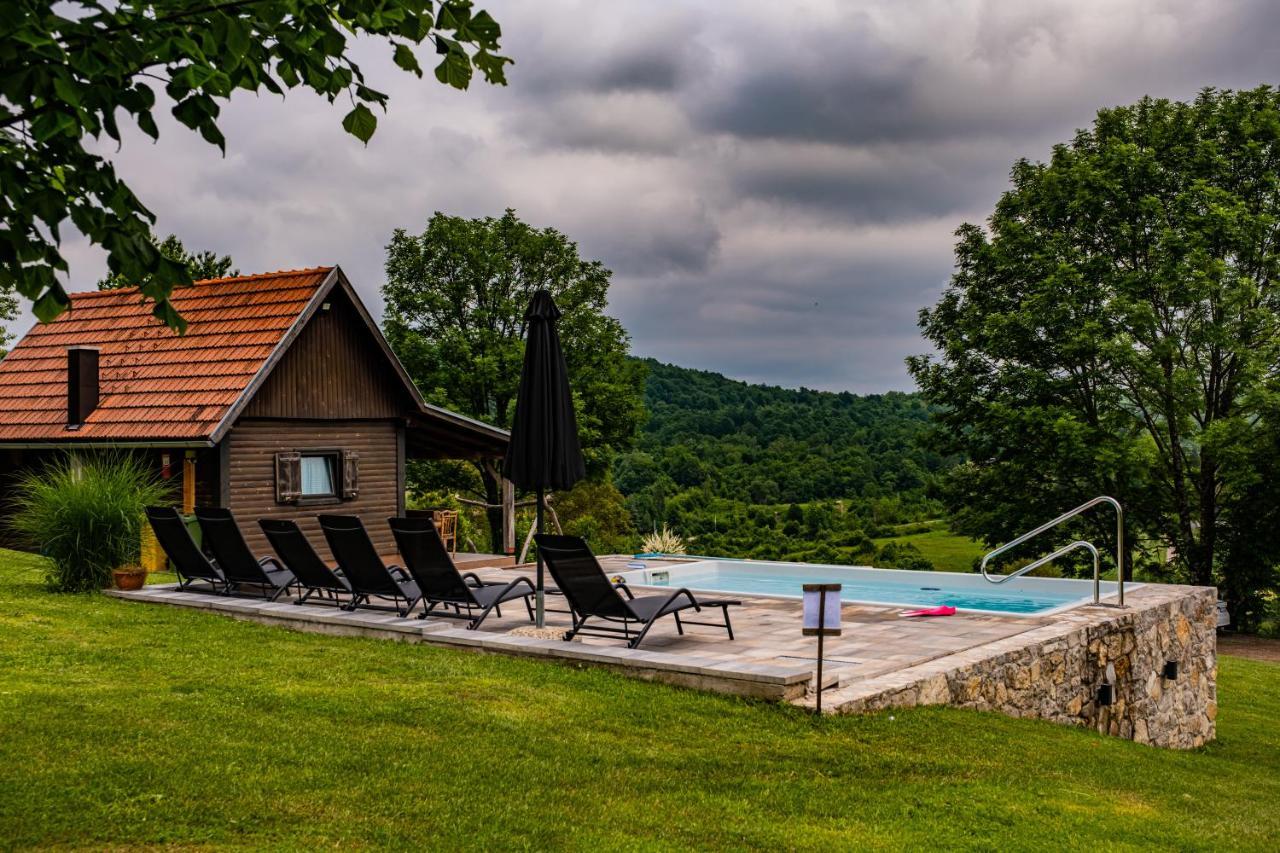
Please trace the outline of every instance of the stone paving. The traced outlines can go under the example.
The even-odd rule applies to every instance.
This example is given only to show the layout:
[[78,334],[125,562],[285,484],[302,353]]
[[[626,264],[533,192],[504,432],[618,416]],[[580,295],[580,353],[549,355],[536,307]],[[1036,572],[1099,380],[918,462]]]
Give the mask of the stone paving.
[[[723,628],[688,626],[681,637],[672,618],[659,621],[638,650],[627,649],[623,640],[582,636],[572,643],[528,636],[529,618],[518,601],[490,616],[477,632],[454,619],[402,619],[394,614],[363,609],[349,614],[331,606],[297,606],[288,601],[271,603],[245,598],[179,592],[167,586],[152,586],[137,592],[112,594],[128,599],[193,607],[302,630],[380,636],[405,641],[472,648],[479,651],[542,657],[610,667],[634,676],[703,689],[813,705],[816,638],[802,636],[800,601],[741,595],[742,606],[729,608],[736,638],[731,642]],[[1124,614],[1143,611],[1193,593],[1196,588],[1146,585],[1129,593],[1129,610],[1087,606],[1044,617],[962,613],[943,618],[902,618],[903,608],[847,604],[842,609],[843,635],[826,639],[824,667],[824,709],[837,713],[908,704],[964,703],[954,697],[922,693],[920,683],[1008,656],[1011,650],[1026,650],[1066,632],[1104,627]],[[571,625],[562,597],[548,596],[547,627],[567,629]],[[509,580],[522,573],[532,577],[534,567],[483,568],[467,566],[486,580]],[[600,560],[608,572],[624,571],[628,557],[605,557]],[[721,612],[715,608],[689,618],[716,622]],[[983,707],[1014,713],[992,702]],[[636,587],[636,595],[657,592]]]
[[[943,619],[901,619],[901,609],[849,604],[842,608],[844,635],[825,640],[824,678],[829,687],[906,668],[1022,633],[1043,623],[1040,618],[963,614]],[[801,636],[799,602],[748,596],[742,598],[743,606],[729,608],[736,639],[730,642],[724,629],[690,625],[683,636],[678,634],[673,620],[665,619],[650,632],[639,651],[669,654],[693,668],[713,668],[733,663],[765,664],[792,670],[813,670],[815,665],[816,639]],[[388,628],[394,625],[413,631],[462,628],[455,619],[399,620],[392,615],[368,610],[346,615],[330,607],[294,607],[280,604],[267,609],[299,617],[310,614],[331,623],[355,625],[357,618]],[[252,599],[182,594],[163,595],[168,602],[209,603],[213,609],[252,611],[261,615],[265,609]],[[502,634],[530,624],[524,609],[517,605],[505,609],[501,617],[492,614],[480,628],[482,634]],[[486,580],[511,579],[520,573],[533,578],[533,566],[502,569],[487,569],[468,566]],[[568,614],[547,610],[547,626],[567,629],[571,624]],[[578,642],[589,646],[625,647],[620,640],[583,636]],[[609,572],[625,569],[625,559],[605,557],[602,561]],[[129,598],[155,599],[168,587],[151,587]],[[563,609],[563,600],[550,595],[547,608]],[[720,613],[707,610],[707,621],[714,621]]]

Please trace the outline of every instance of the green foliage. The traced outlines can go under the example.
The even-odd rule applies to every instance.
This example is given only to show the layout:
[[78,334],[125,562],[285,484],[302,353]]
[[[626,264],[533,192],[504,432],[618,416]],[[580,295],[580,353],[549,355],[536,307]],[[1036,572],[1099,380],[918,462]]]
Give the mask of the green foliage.
[[[406,508],[416,510],[450,510],[458,512],[456,532],[457,536],[457,551],[470,551],[469,543],[484,539],[488,532],[484,528],[483,513],[477,512],[475,508],[467,505],[458,500],[456,495],[446,491],[432,491],[418,492],[410,491],[407,496]],[[486,551],[486,553],[496,553],[496,551]]]
[[1272,396],[1259,406],[1260,417],[1253,426],[1251,438],[1223,459],[1223,482],[1221,552],[1219,563],[1228,569],[1221,572],[1222,595],[1230,603],[1233,625],[1238,629],[1280,635],[1280,536],[1280,502],[1275,495],[1276,485],[1280,480],[1280,399]]
[[[1098,494],[1112,494],[1125,504],[1133,541],[1176,548],[1175,578],[1224,588],[1234,611],[1257,612],[1257,595],[1275,586],[1280,539],[1255,535],[1253,516],[1275,518],[1280,492],[1247,484],[1264,456],[1274,464],[1280,334],[1280,94],[1268,86],[1245,92],[1205,91],[1191,104],[1146,98],[1132,106],[1100,111],[1093,126],[1054,150],[1049,164],[1020,161],[985,230],[969,223],[960,227],[952,283],[935,307],[922,313],[921,326],[939,354],[909,359],[911,371],[927,397],[940,407],[937,449],[970,459],[947,479],[942,495],[960,532],[1002,541]],[[1090,532],[1103,543],[1112,535],[1113,520],[1099,512]],[[1063,527],[1062,542],[1080,532]]]
[[[605,314],[611,272],[599,262],[581,259],[576,244],[553,228],[534,229],[508,209],[501,218],[468,219],[435,213],[417,237],[397,228],[387,248],[384,327],[387,339],[428,401],[505,428],[510,426],[524,354],[524,312],[537,289],[549,290],[563,313],[558,326],[574,396],[581,442],[590,478],[602,479],[615,453],[630,446],[643,419],[644,365],[628,358],[629,339],[619,322]],[[492,505],[500,500],[498,471],[491,463],[475,463],[480,480],[476,495]],[[500,535],[500,512],[489,514],[493,539]],[[422,467],[418,474],[441,481],[441,471]],[[473,489],[477,484],[472,480],[452,483],[452,488]]]
[[715,374],[649,361],[645,400],[651,414],[635,450],[619,455],[614,465],[614,481],[626,496],[638,529],[646,533],[667,524],[687,540],[690,552],[720,556],[802,559],[846,563],[873,561],[876,553],[868,538],[890,525],[936,517],[940,507],[924,495],[930,478],[947,466],[947,459],[919,446],[918,440],[928,426],[929,408],[918,395],[895,393],[867,396],[750,385]]
[[145,506],[161,503],[167,495],[167,488],[143,462],[132,455],[115,454],[63,456],[42,468],[22,474],[15,485],[10,524],[20,537],[50,559],[47,583],[52,590],[64,592],[80,592],[101,589],[110,584],[112,570],[138,561]]
[[634,493],[667,480],[682,488],[706,484],[714,495],[740,498],[757,491],[762,503],[800,503],[825,499],[890,496],[921,489],[932,474],[946,466],[944,458],[916,444],[927,425],[931,408],[917,395],[898,393],[865,396],[748,384],[716,374],[647,360],[648,377],[644,399],[651,415],[635,452],[618,459],[619,475],[628,481],[623,491]]
[[[153,235],[152,241],[159,253],[166,258],[183,265],[190,277],[194,280],[214,279],[239,275],[239,270],[234,268],[230,255],[219,256],[211,250],[188,252],[179,238],[175,234],[171,234],[157,243]],[[97,286],[99,290],[110,290],[138,285],[138,282],[130,281],[119,275],[110,275],[98,282]]]
[[13,293],[0,285],[0,359],[7,353],[7,346],[13,336],[4,328],[3,324],[16,318],[18,305],[17,300]]
[[58,277],[69,269],[58,245],[66,219],[93,243],[105,248],[111,277],[140,283],[160,319],[181,331],[186,326],[167,301],[173,287],[192,283],[184,266],[159,252],[149,236],[154,216],[115,173],[109,158],[95,152],[120,144],[119,117],[130,117],[149,137],[158,138],[155,83],[162,85],[174,118],[225,152],[225,141],[217,123],[222,105],[238,90],[284,95],[287,90],[305,87],[333,102],[340,98],[354,103],[342,126],[366,143],[377,125],[369,106],[386,107],[388,96],[369,86],[352,53],[357,37],[372,37],[389,43],[397,66],[422,77],[414,48],[428,42],[438,54],[437,80],[466,89],[475,67],[491,83],[504,84],[506,58],[498,55],[500,28],[487,12],[473,10],[470,0],[342,0],[272,0],[200,4],[169,2],[102,3],[89,1],[12,0],[0,5],[0,219],[0,290],[13,289],[34,303],[35,316],[46,322],[65,310],[69,300]]

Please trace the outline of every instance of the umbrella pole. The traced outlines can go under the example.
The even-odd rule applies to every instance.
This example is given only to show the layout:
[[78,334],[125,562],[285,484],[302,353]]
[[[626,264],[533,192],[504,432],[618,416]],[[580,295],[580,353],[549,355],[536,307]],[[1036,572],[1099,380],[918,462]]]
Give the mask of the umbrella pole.
[[[543,558],[539,548],[536,557],[537,561],[536,580],[536,628],[545,628],[544,585],[544,573]],[[540,486],[537,490],[536,511],[536,526],[539,534],[543,533],[544,514],[543,503],[544,499],[543,491]]]

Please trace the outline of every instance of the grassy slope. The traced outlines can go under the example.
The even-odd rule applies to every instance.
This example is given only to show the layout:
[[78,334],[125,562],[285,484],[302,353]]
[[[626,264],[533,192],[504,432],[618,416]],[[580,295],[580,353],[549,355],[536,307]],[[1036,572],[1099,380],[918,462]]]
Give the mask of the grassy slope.
[[305,635],[210,615],[116,601],[100,596],[62,597],[42,593],[34,559],[0,553],[0,846],[221,845],[312,847],[323,844],[590,848],[912,846],[1266,848],[1280,831],[1280,666],[1225,658],[1222,665],[1220,739],[1190,754],[1163,751],[1042,723],[941,708],[815,722],[794,710],[627,680],[601,671],[368,640]]
[[975,558],[981,558],[985,551],[981,543],[964,536],[952,533],[943,526],[926,532],[874,539],[875,544],[880,547],[890,542],[911,543],[940,571],[967,572],[972,571],[972,565]]

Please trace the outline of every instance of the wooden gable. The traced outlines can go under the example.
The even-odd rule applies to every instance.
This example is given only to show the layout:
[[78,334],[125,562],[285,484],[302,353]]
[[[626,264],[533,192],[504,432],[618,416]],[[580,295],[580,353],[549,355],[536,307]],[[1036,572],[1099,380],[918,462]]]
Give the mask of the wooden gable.
[[262,418],[351,419],[375,419],[405,417],[417,411],[417,406],[342,288],[334,288],[311,317],[242,412],[242,417]]

